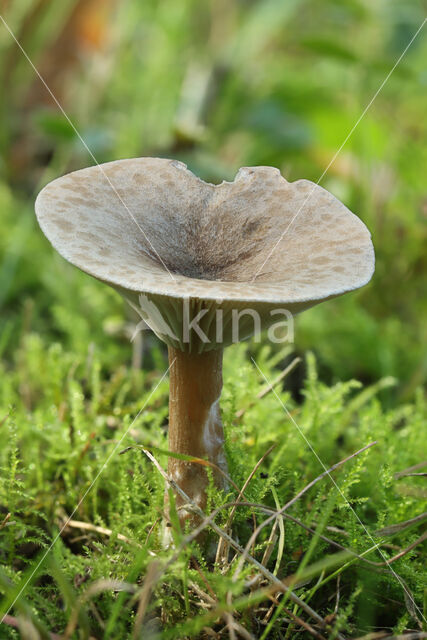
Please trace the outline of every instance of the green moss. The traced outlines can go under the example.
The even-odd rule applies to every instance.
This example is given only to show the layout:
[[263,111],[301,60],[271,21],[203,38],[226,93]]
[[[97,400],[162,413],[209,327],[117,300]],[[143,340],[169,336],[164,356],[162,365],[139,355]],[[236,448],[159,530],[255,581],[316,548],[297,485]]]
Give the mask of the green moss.
[[[102,355],[93,350],[90,363],[78,364],[58,344],[44,345],[41,336],[27,335],[17,355],[25,365],[25,382],[19,368],[9,372],[7,393],[2,395],[3,434],[0,493],[3,517],[11,513],[0,532],[2,576],[3,612],[26,584],[12,610],[18,614],[26,609],[32,620],[52,631],[63,631],[80,598],[101,581],[102,593],[95,592],[80,610],[76,627],[83,636],[131,638],[139,592],[150,564],[167,567],[155,587],[145,619],[156,618],[163,638],[198,637],[204,625],[216,625],[201,609],[203,598],[191,587],[195,583],[204,592],[215,594],[218,607],[227,607],[230,592],[237,604],[233,614],[251,630],[263,634],[262,611],[269,601],[251,602],[245,582],[254,571],[247,565],[237,582],[232,581],[236,563],[213,567],[212,550],[220,538],[211,530],[209,534],[211,549],[208,555],[193,542],[173,558],[173,551],[162,548],[161,519],[165,481],[138,447],[118,453],[135,442],[166,450],[167,379],[155,389],[162,372],[152,375],[123,370],[119,383],[102,374]],[[331,625],[337,630],[357,634],[372,626],[397,627],[417,611],[420,618],[423,603],[422,560],[418,546],[391,565],[398,577],[389,569],[369,565],[351,556],[333,556],[340,551],[321,538],[321,534],[360,554],[379,544],[363,557],[379,563],[416,541],[421,525],[403,530],[390,539],[376,535],[377,529],[415,517],[422,511],[423,489],[419,477],[396,478],[395,473],[420,462],[420,426],[427,413],[421,393],[414,404],[384,411],[376,396],[381,384],[370,390],[352,382],[327,386],[318,379],[314,358],[309,353],[303,403],[296,403],[284,384],[251,407],[251,401],[266,384],[248,357],[249,345],[236,345],[228,350],[225,365],[224,411],[230,474],[240,488],[258,460],[272,444],[276,445],[254,476],[245,493],[246,501],[270,507],[283,506],[326,468],[376,439],[377,444],[341,467],[331,478],[325,477],[285,512],[316,532],[313,536],[292,520],[280,520],[266,567],[282,578],[292,575],[303,582],[294,591],[323,617],[333,613],[339,578],[340,612]],[[244,546],[252,533],[254,514],[259,524],[267,516],[255,508],[238,507],[232,523],[233,536]],[[257,364],[270,381],[277,373],[277,356],[265,346],[257,353]],[[260,562],[264,556],[272,525],[261,530],[252,553]],[[62,528],[66,517],[112,531],[107,535],[74,527]],[[273,637],[289,628],[280,609],[268,627]],[[235,500],[235,490],[224,496],[213,490],[210,503],[214,507]],[[219,513],[214,521],[224,527],[230,507]],[[248,407],[242,418],[235,420],[235,409]],[[166,467],[167,455],[156,453],[159,463]],[[4,637],[16,637],[16,632],[5,626]],[[111,619],[108,636],[102,628]],[[293,419],[288,418],[280,402],[285,405]],[[304,615],[297,606],[293,613]],[[293,607],[289,599],[284,609]]]

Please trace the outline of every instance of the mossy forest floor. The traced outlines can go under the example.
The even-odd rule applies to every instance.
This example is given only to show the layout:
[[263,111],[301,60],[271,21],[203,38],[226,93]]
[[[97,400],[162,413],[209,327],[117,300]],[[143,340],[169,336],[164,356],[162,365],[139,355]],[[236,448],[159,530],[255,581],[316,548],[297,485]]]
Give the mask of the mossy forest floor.
[[[162,545],[162,518],[165,484],[161,469],[167,467],[167,394],[166,360],[158,349],[158,366],[148,372],[120,367],[111,375],[103,375],[102,356],[94,348],[82,362],[56,344],[45,344],[38,335],[26,334],[18,348],[15,369],[1,372],[2,435],[0,501],[2,512],[0,525],[2,614],[8,613],[1,627],[1,638],[110,638],[325,638],[378,638],[413,630],[420,639],[425,608],[422,550],[425,496],[420,439],[426,415],[425,399],[419,393],[414,402],[386,411],[377,396],[396,382],[388,378],[364,389],[356,380],[327,386],[318,379],[315,360],[309,352],[304,362],[294,361],[289,347],[273,353],[269,346],[235,344],[226,354],[223,407],[231,485],[228,495],[211,490],[203,545],[197,544],[191,531],[181,532],[172,511],[173,550]],[[271,382],[289,364],[306,372],[298,403],[287,389],[286,376],[271,391],[247,354]],[[325,469],[372,443],[369,447],[327,475]]]

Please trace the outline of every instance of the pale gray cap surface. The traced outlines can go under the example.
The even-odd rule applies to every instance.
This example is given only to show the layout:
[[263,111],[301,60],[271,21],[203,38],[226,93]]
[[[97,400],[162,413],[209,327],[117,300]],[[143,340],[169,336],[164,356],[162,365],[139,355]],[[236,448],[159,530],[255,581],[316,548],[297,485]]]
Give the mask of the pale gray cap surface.
[[48,184],[40,193],[36,202],[36,213],[43,232],[61,255],[82,270],[132,296],[139,293],[155,296],[157,300],[188,298],[200,301],[224,301],[227,308],[285,306],[293,312],[362,286],[371,279],[374,269],[374,252],[369,231],[363,223],[329,192],[305,179],[290,183],[273,167],[252,167],[240,169],[234,181],[215,185],[202,181],[178,161],[148,157],[116,161],[70,173]]
[[280,174],[279,170],[269,167],[241,168],[234,181],[215,185],[203,182],[177,161],[154,158],[139,158],[112,162],[74,172],[48,183],[36,200],[36,212],[42,230],[59,253],[76,266],[97,278],[132,291],[158,293],[178,297],[190,296],[206,299],[269,301],[279,303],[317,300],[358,288],[370,281],[374,268],[374,254],[370,234],[365,225],[329,192],[305,179],[289,183]]

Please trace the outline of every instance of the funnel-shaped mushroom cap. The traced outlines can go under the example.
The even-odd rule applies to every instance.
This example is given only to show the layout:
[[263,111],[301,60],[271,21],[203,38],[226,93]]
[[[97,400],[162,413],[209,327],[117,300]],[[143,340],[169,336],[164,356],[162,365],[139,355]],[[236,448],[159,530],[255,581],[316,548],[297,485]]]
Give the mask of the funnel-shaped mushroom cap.
[[[199,327],[212,325],[212,313],[219,308],[227,315],[233,310],[254,309],[262,315],[263,326],[269,323],[267,316],[272,309],[285,308],[294,313],[327,299],[360,287],[370,281],[374,268],[374,254],[369,232],[363,223],[329,192],[305,179],[289,183],[280,174],[279,170],[269,167],[241,168],[234,181],[213,185],[200,180],[180,162],[155,158],[139,158],[112,162],[68,174],[48,184],[40,193],[36,202],[36,212],[42,230],[61,255],[87,273],[110,284],[135,301],[144,293],[143,311],[165,341],[185,349],[180,338],[171,338],[182,325],[182,299],[190,303],[190,316],[197,310],[208,310]],[[159,326],[158,318],[173,328],[170,335]],[[216,348],[216,337],[211,339],[205,349]],[[224,342],[230,341],[230,336],[224,335]]]

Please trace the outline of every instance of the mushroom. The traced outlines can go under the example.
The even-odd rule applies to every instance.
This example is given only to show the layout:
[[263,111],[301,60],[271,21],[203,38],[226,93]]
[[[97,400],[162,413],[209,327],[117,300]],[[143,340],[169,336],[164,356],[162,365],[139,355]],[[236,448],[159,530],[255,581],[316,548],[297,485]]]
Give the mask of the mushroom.
[[[178,161],[148,157],[116,161],[76,171],[51,182],[37,195],[36,212],[41,228],[56,250],[75,266],[118,290],[129,302],[138,308],[147,323],[168,346],[170,367],[169,452],[206,459],[212,464],[214,481],[219,488],[224,488],[227,468],[219,403],[222,386],[222,360],[224,347],[275,324],[280,309],[295,314],[323,301],[363,286],[371,279],[374,268],[374,252],[369,232],[363,223],[329,192],[305,179],[290,183],[273,167],[241,168],[233,181],[215,185],[202,181]],[[170,456],[168,468],[169,475],[198,506],[205,507],[208,478],[205,465]],[[191,518],[178,494],[176,498],[182,523]]]

